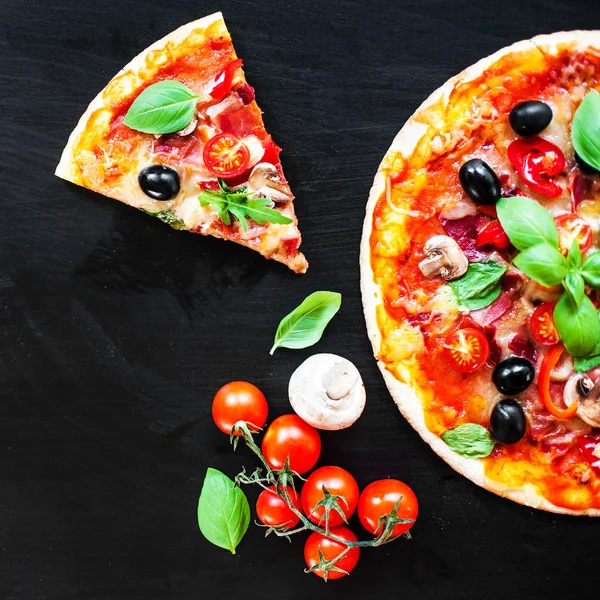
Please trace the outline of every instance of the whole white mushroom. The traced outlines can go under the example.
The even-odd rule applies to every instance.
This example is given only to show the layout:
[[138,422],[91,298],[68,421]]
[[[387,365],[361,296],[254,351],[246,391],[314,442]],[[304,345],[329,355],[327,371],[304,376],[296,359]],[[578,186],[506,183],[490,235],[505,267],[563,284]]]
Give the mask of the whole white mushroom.
[[366,400],[366,394],[363,382],[359,372],[353,363],[342,357],[334,354],[323,353],[313,355],[303,362],[291,376],[289,384],[289,398],[294,411],[305,421],[317,429],[330,430],[344,429],[352,425],[361,416]]

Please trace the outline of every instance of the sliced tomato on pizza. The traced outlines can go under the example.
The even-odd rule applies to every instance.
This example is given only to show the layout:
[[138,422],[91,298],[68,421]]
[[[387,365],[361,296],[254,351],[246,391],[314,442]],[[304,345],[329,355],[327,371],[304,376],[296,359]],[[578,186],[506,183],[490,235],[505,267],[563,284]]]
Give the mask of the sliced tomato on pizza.
[[234,241],[284,264],[297,273],[304,273],[309,265],[299,249],[301,239],[293,204],[293,196],[284,175],[279,157],[280,150],[266,130],[252,88],[245,80],[241,59],[237,57],[221,13],[217,13],[183,26],[146,49],[119,72],[90,104],[72,133],[56,170],[57,176],[144,211],[175,228]]

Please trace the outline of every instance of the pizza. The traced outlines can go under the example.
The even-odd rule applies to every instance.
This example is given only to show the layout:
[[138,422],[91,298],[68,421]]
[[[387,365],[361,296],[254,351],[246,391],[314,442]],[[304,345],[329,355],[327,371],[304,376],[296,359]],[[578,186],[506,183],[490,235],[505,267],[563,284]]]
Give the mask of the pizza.
[[492,492],[531,507],[562,513],[600,516],[600,247],[600,31],[573,31],[541,36],[505,48],[460,73],[432,94],[400,130],[379,167],[368,201],[361,248],[361,286],[368,332],[384,379],[400,411],[436,453],[460,473]]
[[304,273],[309,265],[299,249],[301,240],[294,209],[292,193],[284,175],[279,157],[280,149],[265,129],[253,88],[247,83],[222,15],[216,13],[183,26],[146,49],[121,70],[93,100],[70,136],[56,171],[57,176],[144,211],[174,228],[233,241],[284,264],[297,273]]

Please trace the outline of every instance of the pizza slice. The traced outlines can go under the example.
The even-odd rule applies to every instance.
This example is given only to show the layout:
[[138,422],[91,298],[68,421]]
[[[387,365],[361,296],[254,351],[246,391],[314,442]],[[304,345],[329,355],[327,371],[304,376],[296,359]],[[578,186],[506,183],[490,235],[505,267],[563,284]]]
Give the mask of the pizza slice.
[[216,13],[183,26],[146,49],[119,72],[89,105],[69,139],[56,170],[57,176],[142,210],[174,228],[230,240],[255,250],[264,256],[281,262],[297,273],[304,273],[309,264],[298,250],[301,240],[293,205],[293,196],[284,175],[279,157],[280,150],[265,129],[252,87],[248,85],[221,14]]

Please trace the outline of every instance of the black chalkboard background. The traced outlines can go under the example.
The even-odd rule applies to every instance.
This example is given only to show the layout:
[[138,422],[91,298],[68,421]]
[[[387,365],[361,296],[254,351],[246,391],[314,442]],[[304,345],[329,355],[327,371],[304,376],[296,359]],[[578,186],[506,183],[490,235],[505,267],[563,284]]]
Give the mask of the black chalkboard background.
[[[599,521],[541,513],[498,498],[462,478],[435,456],[397,412],[373,360],[363,321],[359,289],[358,249],[366,199],[376,168],[396,132],[425,97],[451,76],[486,55],[514,41],[557,30],[600,27],[597,0],[506,0],[499,2],[437,0],[304,2],[119,0],[47,2],[4,0],[0,1],[0,162],[3,171],[0,228],[0,597],[6,600],[264,598],[380,597],[406,599],[589,597],[597,579]],[[180,233],[136,211],[56,179],[52,174],[68,135],[89,101],[129,58],[180,24],[222,9],[271,133],[284,148],[283,163],[294,192],[310,270],[302,277],[233,244]],[[223,383],[236,378],[255,381],[268,395],[272,417],[288,411],[287,382],[296,366],[314,352],[338,352],[355,362],[364,376],[369,400],[362,419],[348,431],[323,434],[322,464],[340,464],[353,472],[361,485],[388,475],[407,480],[419,496],[421,513],[412,539],[365,552],[351,577],[328,584],[303,572],[303,535],[289,544],[252,525],[236,557],[207,543],[196,528],[196,503],[206,467],[211,465],[231,475],[255,462],[245,449],[234,453],[209,416],[212,395]],[[267,355],[279,318],[316,288],[341,291],[343,307],[316,348]]]

